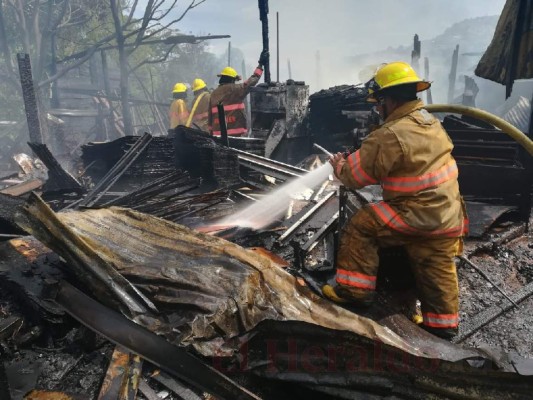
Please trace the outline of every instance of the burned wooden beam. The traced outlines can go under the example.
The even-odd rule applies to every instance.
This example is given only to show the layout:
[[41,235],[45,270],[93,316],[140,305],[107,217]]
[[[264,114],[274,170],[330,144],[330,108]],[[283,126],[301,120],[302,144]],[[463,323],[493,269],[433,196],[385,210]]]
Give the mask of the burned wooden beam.
[[459,45],[456,45],[456,47],[453,53],[450,73],[449,76],[449,80],[448,95],[447,100],[448,104],[452,104],[454,101],[455,85],[456,81],[457,69],[459,53]]
[[63,168],[49,150],[46,144],[43,144],[28,142],[28,144],[32,150],[48,169],[49,178],[45,185],[51,190],[62,189],[74,189],[81,190],[81,184],[69,173]]
[[19,69],[20,78],[27,121],[29,133],[30,141],[39,144],[43,143],[43,135],[41,129],[38,106],[35,93],[35,89],[33,81],[30,58],[29,54],[18,53],[17,58]]
[[167,192],[174,191],[173,195],[177,195],[182,194],[199,186],[201,182],[200,178],[192,179],[188,173],[178,170],[164,176],[146,185],[139,189],[104,204],[104,206],[122,206],[134,208],[148,202],[151,203],[155,200],[156,196]]

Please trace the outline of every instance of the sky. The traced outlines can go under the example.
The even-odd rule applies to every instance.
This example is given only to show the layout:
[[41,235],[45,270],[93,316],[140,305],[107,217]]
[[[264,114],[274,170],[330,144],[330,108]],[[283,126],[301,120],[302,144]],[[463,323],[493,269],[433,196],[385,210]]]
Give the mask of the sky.
[[[411,45],[414,33],[418,34],[421,40],[430,39],[440,34],[454,23],[470,18],[500,14],[506,0],[328,0],[269,0],[271,67],[275,78],[275,31],[276,11],[280,14],[280,80],[288,79],[287,59],[290,59],[293,79],[311,81],[316,73],[316,53],[320,52],[321,70],[325,83],[338,83],[342,69],[336,68],[345,61],[346,57],[402,45]],[[232,46],[240,48],[244,52],[247,65],[254,66],[262,47],[261,27],[257,0],[206,0],[203,4],[191,11],[176,27],[185,33],[200,34],[230,34]],[[212,50],[217,53],[224,53],[228,45],[227,40],[211,41]],[[178,0],[182,7],[191,0]],[[179,8],[174,13],[181,12]]]

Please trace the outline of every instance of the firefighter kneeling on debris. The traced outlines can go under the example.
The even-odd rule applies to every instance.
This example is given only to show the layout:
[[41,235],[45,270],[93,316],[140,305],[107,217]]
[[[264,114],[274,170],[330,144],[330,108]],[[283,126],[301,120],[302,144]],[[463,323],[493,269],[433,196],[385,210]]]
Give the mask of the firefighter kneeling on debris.
[[423,102],[417,98],[417,93],[429,89],[430,83],[420,79],[409,64],[402,62],[393,62],[380,67],[367,85],[370,94],[368,100],[377,103],[377,109],[384,122],[365,139],[360,149],[345,158],[340,152],[330,158],[336,177],[347,187],[355,189],[378,183],[383,187],[383,201],[363,207],[347,224],[341,236],[336,274],[336,286],[324,285],[323,294],[335,302],[350,302],[360,305],[370,305],[374,299],[379,260],[378,247],[404,246],[408,255],[415,279],[423,317],[422,327],[437,336],[449,339],[458,332],[458,282],[454,257],[462,253],[462,238],[466,231],[466,215],[459,191],[457,165],[451,154],[452,142],[438,120],[423,108]]

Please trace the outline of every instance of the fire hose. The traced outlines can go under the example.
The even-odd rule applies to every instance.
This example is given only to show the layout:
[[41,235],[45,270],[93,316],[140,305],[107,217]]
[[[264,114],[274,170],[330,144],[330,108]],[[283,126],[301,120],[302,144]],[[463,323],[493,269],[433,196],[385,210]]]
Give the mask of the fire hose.
[[439,104],[432,104],[424,107],[427,111],[435,113],[436,112],[443,112],[461,114],[485,121],[500,129],[504,133],[511,137],[517,142],[533,157],[533,142],[530,138],[517,128],[503,119],[485,111],[475,108],[461,105]]

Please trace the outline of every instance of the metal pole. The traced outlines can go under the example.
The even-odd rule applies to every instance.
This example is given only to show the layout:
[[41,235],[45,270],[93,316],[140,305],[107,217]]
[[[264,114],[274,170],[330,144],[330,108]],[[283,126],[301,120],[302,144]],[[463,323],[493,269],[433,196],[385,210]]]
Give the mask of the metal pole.
[[277,73],[276,77],[277,77],[276,81],[279,82],[279,73],[280,69],[279,62],[280,49],[279,44],[279,12],[276,12],[276,18],[277,38],[277,59],[276,57],[277,65]]
[[43,144],[43,137],[39,117],[39,113],[33,80],[31,66],[30,58],[29,54],[18,53],[17,58],[24,102],[30,141],[34,143]]
[[292,79],[292,75],[291,64],[290,59],[287,59],[288,69],[289,80],[290,79]]
[[231,41],[229,41],[228,44],[228,61],[227,65],[230,66],[231,66]]
[[226,147],[229,147],[229,143],[227,129],[227,125],[226,121],[225,112],[222,102],[219,102],[217,105],[221,135],[222,145]]

